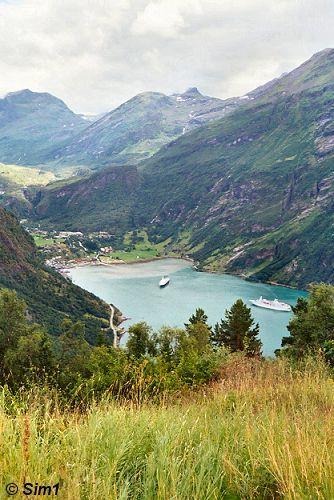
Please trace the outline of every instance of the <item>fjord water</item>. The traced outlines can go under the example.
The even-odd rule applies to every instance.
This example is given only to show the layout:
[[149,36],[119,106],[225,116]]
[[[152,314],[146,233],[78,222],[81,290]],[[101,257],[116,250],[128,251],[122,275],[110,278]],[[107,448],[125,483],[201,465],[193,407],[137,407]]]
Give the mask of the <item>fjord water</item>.
[[[242,298],[248,305],[250,299],[262,296],[271,299],[277,298],[291,304],[295,304],[298,296],[305,296],[306,292],[268,284],[247,282],[237,277],[226,275],[218,275],[194,271],[190,262],[177,259],[164,259],[145,263],[123,264],[108,266],[81,266],[71,269],[72,281],[108,302],[116,305],[124,315],[131,318],[123,326],[127,326],[140,321],[145,321],[156,329],[164,325],[177,326],[182,327],[197,307],[202,307],[208,316],[211,326],[224,316],[225,308],[230,308],[237,298]],[[275,349],[280,347],[282,337],[288,334],[286,327],[292,314],[262,309],[251,306],[253,315],[260,326],[260,334],[263,345],[263,353],[268,356],[273,355]],[[170,285],[162,289],[157,285],[163,275],[169,275],[171,279]]]

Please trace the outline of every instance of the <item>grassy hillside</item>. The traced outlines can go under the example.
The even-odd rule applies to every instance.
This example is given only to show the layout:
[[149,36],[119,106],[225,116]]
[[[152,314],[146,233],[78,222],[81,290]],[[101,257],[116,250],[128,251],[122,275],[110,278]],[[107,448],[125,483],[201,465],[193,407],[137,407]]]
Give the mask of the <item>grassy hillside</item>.
[[26,167],[15,165],[11,165],[0,163],[0,182],[8,181],[8,184],[13,184],[19,186],[44,186],[54,181],[55,181],[55,175],[51,172],[46,171],[36,168]]
[[18,166],[19,165],[11,165],[0,163],[0,204],[5,207],[8,207],[22,217],[28,216],[30,215],[32,206],[29,199],[30,192],[28,193],[32,187],[38,187],[45,186],[50,183],[55,181],[55,177],[53,173],[38,168]]
[[13,216],[0,208],[0,286],[16,290],[21,298],[25,300],[28,306],[29,312],[33,319],[46,326],[51,334],[59,334],[60,324],[63,319],[69,317],[73,320],[83,320],[86,325],[86,336],[90,341],[94,341],[94,337],[102,326],[108,326],[109,310],[107,304],[91,294],[74,285],[59,274],[45,267],[38,253],[32,238],[24,230]]
[[128,404],[108,400],[92,406],[87,413],[61,409],[49,393],[36,390],[21,395],[20,399],[12,397],[3,389],[0,408],[1,444],[0,474],[2,485],[15,481],[21,490],[24,482],[55,485],[59,482],[59,497],[65,500],[120,498],[200,500],[205,499],[330,499],[334,496],[333,380],[323,367],[311,364],[301,369],[293,369],[282,361],[245,361],[237,359],[224,367],[221,381],[204,392],[180,395],[179,399],[155,405],[143,402]]

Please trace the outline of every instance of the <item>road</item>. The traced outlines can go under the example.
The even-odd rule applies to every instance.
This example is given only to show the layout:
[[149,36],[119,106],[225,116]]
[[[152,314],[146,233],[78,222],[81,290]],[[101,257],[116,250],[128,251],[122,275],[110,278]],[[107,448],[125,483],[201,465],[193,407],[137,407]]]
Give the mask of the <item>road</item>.
[[117,339],[118,341],[117,335],[117,331],[114,325],[114,315],[115,311],[113,306],[110,303],[110,308],[111,312],[110,317],[110,328],[113,332],[113,345],[116,349],[118,346],[118,344]]

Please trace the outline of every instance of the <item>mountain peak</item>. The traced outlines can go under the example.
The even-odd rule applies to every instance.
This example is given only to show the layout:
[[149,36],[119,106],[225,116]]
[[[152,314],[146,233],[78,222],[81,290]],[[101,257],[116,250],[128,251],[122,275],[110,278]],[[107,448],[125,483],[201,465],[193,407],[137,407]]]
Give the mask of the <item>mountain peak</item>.
[[72,114],[74,114],[62,100],[48,92],[35,92],[29,89],[24,89],[8,93],[4,98],[4,100],[14,106],[22,107],[31,107],[31,109],[43,108],[56,107],[64,111],[68,111]]
[[7,93],[5,97],[8,98],[23,96],[28,96],[34,94],[30,89],[23,89],[21,90],[15,91]]
[[8,93],[5,97],[5,99],[8,99],[13,100],[19,102],[37,100],[41,100],[47,102],[51,101],[55,101],[62,102],[60,99],[47,92],[35,92],[29,89],[24,89],[20,90]]
[[203,96],[199,91],[197,87],[190,87],[192,88],[188,88],[182,95],[182,96],[195,97],[203,97]]

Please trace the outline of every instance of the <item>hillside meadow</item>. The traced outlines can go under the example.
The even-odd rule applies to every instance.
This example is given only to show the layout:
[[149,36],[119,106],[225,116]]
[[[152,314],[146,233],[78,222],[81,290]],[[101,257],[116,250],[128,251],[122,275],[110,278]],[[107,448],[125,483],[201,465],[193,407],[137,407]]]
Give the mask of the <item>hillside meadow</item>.
[[[0,471],[2,488],[11,481],[17,483],[20,492],[25,482],[47,485],[60,483],[58,496],[63,500],[134,499],[315,499],[334,499],[334,383],[328,368],[319,360],[307,361],[298,366],[293,366],[283,359],[259,361],[237,355],[231,357],[222,368],[220,379],[204,389],[161,398],[157,404],[151,404],[141,388],[140,379],[134,388],[132,403],[106,397],[86,410],[63,406],[59,397],[53,391],[35,387],[13,396],[4,388],[1,393],[0,414],[1,442]],[[2,498],[6,497],[3,489]]]

